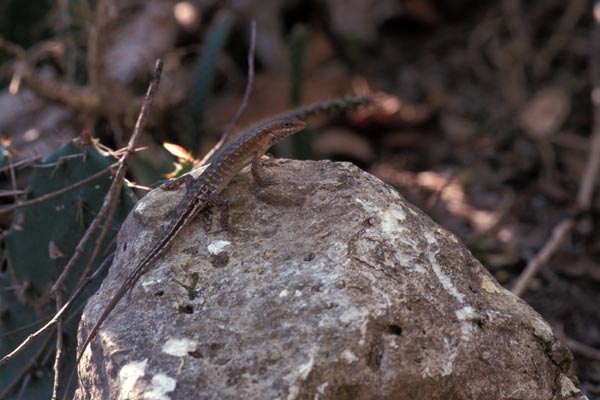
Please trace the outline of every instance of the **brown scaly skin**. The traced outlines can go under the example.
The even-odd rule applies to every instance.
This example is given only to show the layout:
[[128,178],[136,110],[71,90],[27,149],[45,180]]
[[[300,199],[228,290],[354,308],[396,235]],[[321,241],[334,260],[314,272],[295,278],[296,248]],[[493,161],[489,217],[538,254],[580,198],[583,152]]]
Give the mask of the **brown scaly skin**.
[[153,262],[166,251],[183,227],[187,225],[202,210],[210,205],[227,205],[226,201],[221,198],[219,194],[242,168],[250,163],[253,177],[260,186],[268,182],[263,177],[260,171],[260,159],[272,145],[289,136],[304,129],[306,124],[301,120],[292,116],[285,116],[264,123],[248,131],[230,143],[217,154],[203,173],[197,179],[188,174],[166,183],[161,187],[165,190],[172,190],[185,183],[187,191],[174,213],[170,223],[160,238],[115,293],[82,345],[66,389],[65,396],[68,391],[78,365],[87,347],[105,320],[127,292],[135,285],[142,275],[146,273]]

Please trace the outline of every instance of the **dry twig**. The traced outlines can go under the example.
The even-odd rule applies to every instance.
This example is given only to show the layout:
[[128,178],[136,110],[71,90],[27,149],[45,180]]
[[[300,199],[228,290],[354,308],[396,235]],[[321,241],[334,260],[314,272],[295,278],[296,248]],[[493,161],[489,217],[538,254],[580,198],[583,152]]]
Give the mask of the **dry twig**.
[[574,353],[587,358],[600,362],[600,350],[578,341],[571,338],[565,337],[563,340],[566,346]]
[[575,224],[574,218],[568,218],[553,228],[551,237],[542,248],[528,263],[526,267],[519,276],[512,290],[515,295],[520,296],[524,293],[532,279],[537,274],[540,269],[550,258],[571,232]]
[[[54,378],[52,394],[51,400],[55,400],[58,398],[58,394],[60,387],[60,366],[63,353],[63,346],[62,323],[62,319],[58,318],[56,326],[56,334],[57,338],[56,345],[55,360],[53,369],[54,371]],[[62,295],[59,291],[56,296],[56,309],[58,313],[62,307]]]
[[[150,107],[154,99],[159,82],[162,70],[162,60],[157,60],[154,77],[149,87],[133,133],[130,139],[128,147],[129,151],[118,161],[119,166],[112,184],[101,208],[77,246],[71,258],[52,288],[51,292],[57,295],[61,289],[66,278],[83,253],[87,243],[102,221],[107,217],[111,220],[118,200],[118,195],[122,187],[129,157],[135,153],[135,145],[145,125]],[[0,359],[0,365],[6,364],[37,338],[53,326],[57,324],[68,307],[79,295],[90,281],[91,277],[85,279],[77,288],[67,303],[58,309],[56,315],[43,327],[34,333],[28,336],[17,348],[7,355]],[[105,227],[111,226],[109,222],[106,222]],[[97,256],[97,248],[93,254]],[[65,390],[68,392],[68,385]],[[98,241],[95,246],[98,247]]]
[[[592,101],[593,123],[590,147],[585,171],[580,182],[575,205],[577,212],[564,220],[554,227],[550,240],[545,244],[535,257],[531,259],[516,281],[512,292],[520,297],[525,291],[530,282],[542,267],[557,250],[567,237],[569,237],[577,222],[579,214],[589,212],[600,171],[600,21],[596,18],[594,23],[592,45],[590,53],[590,61],[592,90],[591,95]],[[596,2],[596,8],[600,7],[600,2]]]
[[13,166],[8,166],[0,167],[0,172],[8,171],[11,167],[16,169],[21,168],[28,166],[40,158],[40,156],[36,155],[31,157],[30,157],[16,162],[11,165]]
[[[90,283],[99,276],[102,271],[107,267],[111,260],[114,253],[107,257],[105,261],[101,264],[93,274],[89,276],[83,284],[78,286],[69,299],[44,326],[28,336],[22,343],[10,353],[0,359],[0,366],[7,363],[25,348],[29,346],[34,341],[54,326],[62,317],[66,310],[70,307],[83,291],[89,283]],[[5,333],[7,335],[22,329],[22,327],[17,330]]]
[[506,20],[518,46],[519,54],[525,54],[530,51],[531,45],[531,39],[522,8],[520,0],[503,0],[502,5],[507,18]]
[[567,44],[572,36],[576,25],[579,20],[588,8],[588,2],[585,0],[573,0],[565,3],[566,10],[553,32],[552,36],[546,41],[545,45],[538,53],[533,64],[533,70],[539,76],[544,75],[560,52]]
[[88,184],[88,183],[100,178],[110,172],[117,164],[117,162],[100,171],[95,174],[88,177],[80,181],[61,189],[51,193],[30,200],[17,203],[9,206],[1,207],[0,210],[0,215],[6,213],[13,211],[20,208],[27,207],[32,205],[41,203],[50,199],[61,195],[84,185]]
[[256,21],[252,19],[251,26],[251,36],[250,45],[248,53],[248,78],[242,102],[236,113],[224,131],[219,141],[203,158],[198,164],[199,166],[204,165],[209,162],[212,157],[227,141],[230,133],[243,111],[247,106],[254,79],[254,59],[256,43]]
[[23,195],[28,193],[28,191],[26,190],[16,189],[18,190],[0,190],[0,197],[6,197]]
[[[163,66],[162,60],[158,59],[155,65],[154,75],[148,89],[137,120],[131,137],[127,146],[128,150],[121,159],[111,187],[105,198],[103,205],[94,222],[101,214],[106,214],[106,221],[97,241],[92,255],[87,265],[86,270],[91,266],[99,251],[100,246],[108,230],[115,211],[118,200],[118,196],[122,188],[129,158],[135,153],[135,146],[145,126],[149,112],[159,85]],[[67,266],[51,290],[55,293],[61,288],[67,275]],[[76,368],[71,375],[65,389],[64,398],[68,394],[69,388],[75,373]],[[74,263],[69,262],[72,270]],[[84,236],[88,235],[88,230]],[[86,238],[89,240],[91,235]],[[81,251],[84,251],[82,246]],[[83,276],[87,275],[84,272]]]
[[20,326],[19,327],[9,331],[3,332],[5,333],[0,334],[0,339],[7,337],[8,337],[17,333],[28,329],[52,318],[52,315],[48,315],[50,316],[43,317],[37,320]]
[[[55,293],[62,288],[65,280],[78,260],[81,256],[89,240],[100,224],[105,218],[108,212],[112,218],[115,208],[112,203],[116,203],[119,194],[123,184],[123,179],[125,175],[129,158],[134,153],[135,145],[146,122],[150,107],[154,99],[162,71],[162,62],[159,58],[156,63],[154,77],[149,87],[131,138],[128,145],[128,151],[118,162],[119,165],[112,183],[101,208],[77,246],[73,255],[52,288],[52,292]],[[110,220],[104,225],[106,226],[110,225]]]
[[35,364],[37,360],[42,354],[46,348],[51,339],[53,335],[48,335],[47,337],[38,350],[28,362],[22,368],[20,372],[0,393],[0,399],[4,399],[12,390],[17,383],[23,378]]

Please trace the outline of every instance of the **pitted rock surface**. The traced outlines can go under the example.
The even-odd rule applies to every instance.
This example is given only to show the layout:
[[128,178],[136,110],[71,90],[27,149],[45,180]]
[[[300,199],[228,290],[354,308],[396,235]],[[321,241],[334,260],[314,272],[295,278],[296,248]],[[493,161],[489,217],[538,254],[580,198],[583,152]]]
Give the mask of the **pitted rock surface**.
[[[220,228],[218,211],[212,210],[196,218],[110,315],[78,366],[81,385],[76,394],[79,399],[119,398],[204,399],[507,399],[585,399],[571,370],[571,354],[555,337],[549,325],[525,303],[501,287],[458,240],[401,197],[393,188],[348,163],[268,160],[266,171],[277,183],[263,188],[255,186],[246,168],[221,194],[230,201],[230,229]],[[87,334],[113,294],[163,231],[184,191],[171,192],[156,190],[146,196],[126,221],[118,238],[118,250],[107,280],[86,307],[80,330],[80,342]]]

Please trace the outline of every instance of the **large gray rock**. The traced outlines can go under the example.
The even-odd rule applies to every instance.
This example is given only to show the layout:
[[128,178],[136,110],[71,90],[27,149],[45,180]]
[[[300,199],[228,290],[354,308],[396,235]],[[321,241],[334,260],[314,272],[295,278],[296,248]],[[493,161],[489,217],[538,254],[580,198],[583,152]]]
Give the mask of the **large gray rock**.
[[[183,230],[169,252],[162,256],[109,317],[80,364],[78,399],[122,398],[141,399],[487,399],[583,399],[571,369],[571,354],[555,337],[549,325],[525,303],[501,287],[460,242],[376,178],[347,163],[271,160],[267,171],[278,183],[262,189],[254,185],[246,169],[222,193],[230,202],[230,230],[220,229],[218,211],[201,216]],[[113,267],[98,293],[88,303],[80,329],[80,341],[85,337],[115,291],[164,228],[183,192],[154,191],[142,200],[123,226]]]

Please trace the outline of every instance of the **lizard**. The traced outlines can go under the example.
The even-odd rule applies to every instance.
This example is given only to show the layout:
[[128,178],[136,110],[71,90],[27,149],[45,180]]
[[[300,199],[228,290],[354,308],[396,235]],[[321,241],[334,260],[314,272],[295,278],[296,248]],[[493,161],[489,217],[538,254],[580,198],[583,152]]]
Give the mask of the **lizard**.
[[182,229],[201,211],[209,206],[215,205],[223,207],[221,218],[223,223],[227,224],[227,201],[218,195],[240,170],[250,163],[252,177],[259,186],[264,186],[273,182],[262,175],[261,158],[272,145],[304,129],[306,124],[302,119],[320,112],[361,105],[370,102],[369,98],[358,97],[341,99],[330,102],[317,104],[270,120],[259,125],[226,144],[212,159],[204,171],[196,178],[188,174],[166,182],[159,187],[164,190],[174,190],[184,184],[187,190],[174,212],[168,225],[162,234],[113,295],[84,341],[75,362],[75,366],[68,381],[65,393],[65,397],[85,351],[109,315],[125,295],[149,269],[153,262],[167,250]]
[[148,270],[152,263],[167,250],[182,229],[202,210],[211,205],[227,206],[227,202],[218,195],[237,173],[250,162],[252,175],[257,184],[264,185],[270,182],[261,174],[261,158],[272,145],[295,133],[304,129],[306,123],[298,118],[284,116],[264,123],[250,130],[231,142],[218,153],[201,175],[196,178],[188,174],[167,182],[160,187],[164,190],[173,190],[185,184],[187,190],[175,211],[168,225],[160,237],[133,270],[114,294],[87,336],[76,359],[75,366],[67,385],[67,392],[76,370],[87,347],[111,312],[126,294]]

